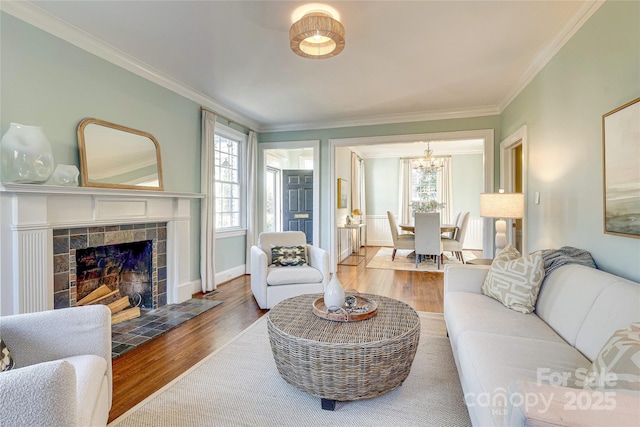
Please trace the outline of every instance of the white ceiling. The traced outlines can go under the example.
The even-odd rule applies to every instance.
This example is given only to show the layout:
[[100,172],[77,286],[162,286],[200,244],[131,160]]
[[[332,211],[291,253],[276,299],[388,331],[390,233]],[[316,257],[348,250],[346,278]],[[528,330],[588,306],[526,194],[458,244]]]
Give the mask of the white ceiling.
[[[599,6],[599,1],[331,1],[324,2],[338,11],[346,32],[346,47],[338,57],[321,60],[302,59],[290,51],[288,37],[292,12],[305,2],[271,1],[28,1],[19,7],[51,14],[77,28],[60,30],[57,22],[58,34],[115,62],[127,61],[135,72],[147,76],[242,124],[260,131],[316,128],[498,114],[504,107]],[[39,16],[37,22],[43,27],[50,16]],[[84,37],[91,43],[78,41]]]

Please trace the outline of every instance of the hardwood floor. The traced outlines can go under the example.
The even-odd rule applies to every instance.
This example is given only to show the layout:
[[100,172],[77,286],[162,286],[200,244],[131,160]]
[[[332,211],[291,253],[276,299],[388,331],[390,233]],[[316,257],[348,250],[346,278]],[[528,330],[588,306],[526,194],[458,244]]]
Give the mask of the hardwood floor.
[[[222,304],[171,330],[165,334],[127,353],[113,361],[113,403],[110,413],[110,422],[177,377],[200,360],[220,348],[240,332],[269,311],[258,308],[251,292],[249,274],[218,286],[218,293],[212,299],[224,301]],[[410,305],[419,311],[443,312],[443,277],[442,273],[368,269],[364,266],[375,254],[379,248],[368,248],[366,261],[357,266],[339,266],[337,274],[345,289],[354,289],[364,293],[377,294],[397,299]]]

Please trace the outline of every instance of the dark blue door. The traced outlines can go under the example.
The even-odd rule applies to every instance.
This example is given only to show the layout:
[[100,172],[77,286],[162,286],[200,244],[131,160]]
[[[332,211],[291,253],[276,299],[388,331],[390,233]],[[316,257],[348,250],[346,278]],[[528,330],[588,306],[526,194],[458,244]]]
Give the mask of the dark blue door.
[[302,231],[306,234],[307,243],[311,244],[313,240],[313,170],[283,170],[283,231]]

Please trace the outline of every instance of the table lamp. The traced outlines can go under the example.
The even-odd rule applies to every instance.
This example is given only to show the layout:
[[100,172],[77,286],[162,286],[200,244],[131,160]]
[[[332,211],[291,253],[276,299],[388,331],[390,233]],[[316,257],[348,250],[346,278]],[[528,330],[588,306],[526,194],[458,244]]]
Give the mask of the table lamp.
[[360,222],[360,218],[362,214],[362,211],[359,209],[357,208],[352,211],[352,215],[354,218],[354,222],[355,224],[359,224]]
[[480,217],[497,218],[496,225],[495,246],[498,251],[504,248],[507,244],[506,229],[506,224],[505,219],[519,219],[523,217],[524,209],[524,193],[505,193],[501,189],[499,193],[484,193],[480,194]]

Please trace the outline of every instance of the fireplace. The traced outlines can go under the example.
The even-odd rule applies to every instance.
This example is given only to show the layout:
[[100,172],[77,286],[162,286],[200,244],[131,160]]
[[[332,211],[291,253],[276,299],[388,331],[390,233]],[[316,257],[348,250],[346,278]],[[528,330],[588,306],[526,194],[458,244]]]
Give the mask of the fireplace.
[[[192,208],[203,195],[195,193],[189,193],[80,187],[64,187],[30,184],[0,183],[0,284],[0,316],[75,306],[78,300],[77,265],[77,250],[144,241],[152,241],[151,283],[156,289],[153,293],[154,303],[158,306],[183,302],[200,290],[200,280],[192,278],[191,237]],[[129,281],[138,283],[146,280],[143,276]]]
[[166,223],[146,223],[114,226],[59,229],[53,230],[54,270],[54,309],[71,307],[104,284],[113,291],[120,289],[120,296],[129,296],[133,304],[143,309],[153,309],[167,304],[166,267]]

